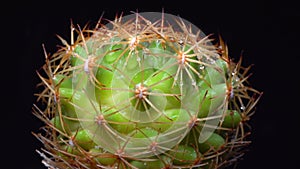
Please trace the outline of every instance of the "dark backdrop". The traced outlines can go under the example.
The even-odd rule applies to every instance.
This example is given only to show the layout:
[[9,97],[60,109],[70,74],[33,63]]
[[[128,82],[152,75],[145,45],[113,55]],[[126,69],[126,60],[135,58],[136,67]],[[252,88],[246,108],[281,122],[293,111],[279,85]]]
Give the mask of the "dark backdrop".
[[45,44],[48,53],[54,53],[60,43],[55,34],[60,35],[69,41],[70,36],[69,27],[71,18],[75,24],[83,26],[88,22],[95,23],[104,11],[104,18],[113,19],[116,13],[128,14],[132,11],[147,12],[161,12],[163,8],[166,13],[180,16],[193,23],[206,33],[221,34],[229,46],[231,57],[238,57],[243,52],[244,65],[255,64],[252,69],[253,75],[250,80],[253,87],[265,93],[257,107],[257,111],[251,120],[252,128],[252,143],[248,152],[237,167],[241,169],[268,168],[278,169],[285,168],[295,168],[299,154],[299,113],[299,66],[299,34],[300,26],[295,23],[300,22],[300,13],[296,4],[288,1],[278,2],[250,2],[242,1],[234,2],[224,1],[216,2],[183,0],[175,1],[116,1],[110,0],[106,2],[100,0],[96,1],[72,1],[68,2],[56,1],[21,2],[7,1],[6,5],[1,5],[0,59],[1,67],[0,77],[1,81],[1,98],[0,121],[1,125],[0,138],[1,165],[8,166],[0,168],[33,169],[45,169],[40,162],[41,159],[35,151],[41,147],[40,142],[33,137],[31,131],[37,131],[42,123],[31,114],[31,108],[34,101],[33,93],[38,79],[34,71],[45,63],[41,44]]

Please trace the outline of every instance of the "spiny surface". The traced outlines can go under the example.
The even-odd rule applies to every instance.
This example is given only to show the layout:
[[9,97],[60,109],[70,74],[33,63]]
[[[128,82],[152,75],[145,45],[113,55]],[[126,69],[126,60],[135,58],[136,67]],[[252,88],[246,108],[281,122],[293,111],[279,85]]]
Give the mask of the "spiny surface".
[[[45,54],[45,64],[37,73],[42,82],[37,86],[42,90],[36,95],[39,106],[34,105],[33,113],[46,124],[40,133],[33,133],[45,146],[39,153],[44,157],[43,163],[50,168],[191,168],[221,168],[235,163],[244,153],[244,148],[251,142],[246,139],[250,133],[247,123],[253,113],[261,93],[250,87],[247,81],[250,67],[245,68],[241,66],[241,60],[236,64],[229,58],[227,48],[221,39],[219,43],[213,44],[213,40],[184,20],[167,14],[155,14],[158,19],[153,21],[142,14],[136,13],[125,18],[119,17],[105,25],[100,22],[92,29],[71,26],[72,35],[70,44],[60,38],[64,46],[52,55]],[[79,35],[74,42],[75,31]]]

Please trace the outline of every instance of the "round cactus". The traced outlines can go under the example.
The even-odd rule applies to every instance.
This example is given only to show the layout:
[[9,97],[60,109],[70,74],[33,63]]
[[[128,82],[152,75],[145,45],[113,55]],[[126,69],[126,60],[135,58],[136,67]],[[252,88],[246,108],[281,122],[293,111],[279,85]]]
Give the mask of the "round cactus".
[[[38,151],[44,158],[43,162],[47,167],[67,169],[76,168],[116,168],[120,169],[139,168],[199,168],[212,169],[225,167],[234,163],[244,154],[244,150],[250,142],[247,137],[250,133],[250,129],[247,123],[254,112],[254,108],[262,93],[250,87],[247,81],[250,67],[241,67],[241,61],[235,62],[229,57],[226,45],[220,37],[217,43],[211,37],[207,36],[194,25],[181,18],[165,13],[153,13],[149,12],[117,17],[113,21],[101,19],[93,29],[76,27],[71,24],[71,40],[69,44],[59,36],[64,46],[51,56],[45,52],[46,59],[45,63],[37,73],[41,80],[41,89],[37,96],[38,106],[34,104],[33,113],[46,124],[42,131],[34,135],[44,144],[44,148]],[[75,34],[79,34],[75,40]]]

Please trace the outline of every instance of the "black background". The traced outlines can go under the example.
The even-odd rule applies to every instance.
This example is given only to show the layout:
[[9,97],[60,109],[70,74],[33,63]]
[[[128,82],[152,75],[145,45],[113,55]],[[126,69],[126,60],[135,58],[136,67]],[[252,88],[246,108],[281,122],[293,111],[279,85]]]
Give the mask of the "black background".
[[296,24],[300,22],[300,13],[296,3],[285,1],[281,2],[227,1],[214,2],[182,0],[176,1],[116,1],[110,0],[106,2],[99,0],[97,1],[73,1],[65,2],[55,1],[21,2],[7,1],[7,5],[1,5],[0,59],[1,69],[0,75],[1,83],[1,99],[0,120],[1,126],[0,137],[1,168],[26,169],[44,169],[35,150],[40,148],[40,142],[32,136],[31,132],[37,130],[43,124],[31,114],[31,107],[35,100],[33,96],[38,79],[35,72],[44,62],[42,44],[45,44],[48,53],[54,53],[57,49],[57,45],[61,45],[55,34],[61,35],[64,39],[70,40],[70,33],[69,28],[71,19],[82,27],[88,22],[95,23],[103,12],[106,19],[113,19],[116,13],[130,14],[130,11],[147,12],[161,12],[164,8],[164,12],[179,16],[193,23],[206,33],[220,34],[227,43],[232,57],[238,57],[243,53],[244,65],[255,64],[252,69],[253,75],[250,79],[252,86],[265,93],[259,103],[255,114],[251,120],[252,128],[252,143],[248,152],[237,168],[243,169],[264,168],[282,169],[287,168],[297,168],[296,164],[299,157],[299,117],[299,72],[300,26]]

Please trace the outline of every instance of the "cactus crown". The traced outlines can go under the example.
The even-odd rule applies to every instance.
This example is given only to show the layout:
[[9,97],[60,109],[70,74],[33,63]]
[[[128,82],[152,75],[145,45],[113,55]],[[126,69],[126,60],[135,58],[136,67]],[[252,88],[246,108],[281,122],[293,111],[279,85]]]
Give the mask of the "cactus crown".
[[[64,46],[51,56],[45,53],[46,59],[41,71],[37,72],[41,80],[40,86],[43,90],[37,94],[37,101],[41,104],[40,108],[34,104],[33,113],[45,123],[43,131],[34,135],[45,145],[45,149],[38,151],[44,158],[43,163],[47,166],[55,168],[220,168],[234,163],[243,153],[244,148],[251,142],[246,139],[249,132],[247,122],[254,112],[254,108],[262,93],[250,87],[247,81],[250,67],[245,68],[241,66],[241,60],[236,63],[229,58],[227,47],[221,39],[214,45],[211,36],[206,36],[196,27],[183,19],[169,14],[153,13],[136,13],[125,17],[118,17],[104,25],[101,19],[94,29],[71,26],[72,35],[70,44],[60,38]],[[75,32],[79,36],[74,39]]]

